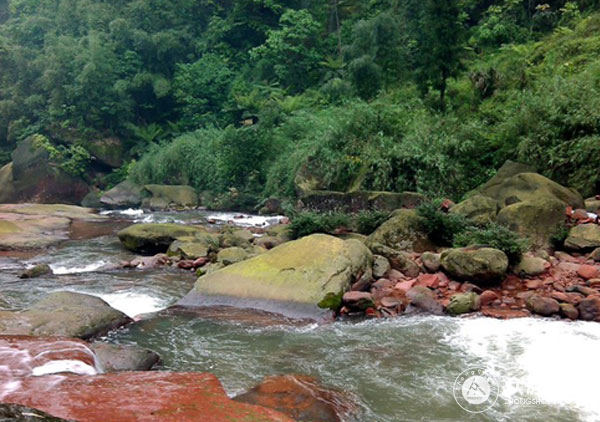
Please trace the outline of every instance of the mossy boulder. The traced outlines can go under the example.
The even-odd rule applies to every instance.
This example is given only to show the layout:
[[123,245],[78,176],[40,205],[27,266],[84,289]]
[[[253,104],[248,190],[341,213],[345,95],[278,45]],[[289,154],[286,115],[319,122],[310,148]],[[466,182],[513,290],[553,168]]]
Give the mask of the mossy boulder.
[[170,256],[178,256],[184,259],[189,259],[193,260],[202,257],[208,256],[209,252],[209,248],[206,243],[200,240],[196,241],[195,239],[192,241],[183,241],[177,240],[171,243],[168,250],[167,254]]
[[495,199],[481,195],[474,195],[456,205],[451,208],[450,212],[463,216],[471,220],[477,224],[486,224],[495,221],[499,210],[498,202]]
[[576,250],[588,250],[600,247],[600,226],[596,224],[584,224],[575,226],[570,230],[567,238],[565,241],[564,245],[567,249]]
[[472,312],[475,312],[479,310],[481,305],[479,296],[474,292],[470,292],[466,293],[457,294],[452,296],[449,303],[446,307],[446,311],[451,315],[459,315]]
[[121,312],[112,308],[104,301],[98,297],[72,292],[65,291],[52,293],[26,310],[20,312],[4,311],[0,312],[0,335],[9,335],[57,336],[66,337],[75,337],[86,339],[104,334],[110,330],[129,323],[131,319]]
[[142,188],[129,180],[125,180],[115,186],[104,194],[99,200],[102,204],[111,208],[136,208],[140,206],[143,199]]
[[346,192],[330,191],[311,191],[304,194],[298,204],[299,208],[309,210],[320,212],[338,211],[342,212],[353,213],[365,210],[370,210],[374,209],[391,211],[402,208],[413,208],[424,202],[424,196],[415,192],[403,192],[365,191]]
[[469,281],[477,285],[485,286],[491,284],[500,282],[506,273],[508,266],[508,258],[502,251],[491,248],[458,248],[444,251],[441,256],[441,266],[443,270],[451,276],[457,279]]
[[242,247],[249,247],[255,238],[254,234],[250,231],[245,229],[241,229],[237,230],[228,230],[222,233],[221,240],[221,247],[226,248],[237,246]]
[[267,231],[267,235],[275,237],[279,239],[283,242],[287,242],[293,240],[290,232],[289,225],[284,224],[281,224],[270,227]]
[[401,272],[408,277],[415,277],[420,273],[420,269],[416,262],[413,261],[407,253],[400,251],[394,249],[378,243],[371,243],[369,247],[373,254],[379,255],[385,257],[388,261],[392,268]]
[[240,247],[230,247],[220,251],[217,255],[217,262],[222,264],[225,266],[231,265],[245,260],[249,258],[249,253],[244,249]]
[[111,168],[120,168],[123,164],[123,158],[125,154],[123,143],[119,138],[113,137],[106,137],[108,138],[97,139],[84,142],[84,146],[95,159],[100,163]]
[[53,273],[52,269],[46,264],[38,264],[33,267],[26,270],[19,275],[19,278],[24,279],[36,278],[48,275],[52,275]]
[[555,198],[543,196],[539,198],[516,203],[505,207],[500,211],[497,217],[497,222],[507,227],[511,230],[529,239],[533,247],[544,247],[548,245],[550,239],[564,220],[565,218],[565,203]]
[[429,239],[426,233],[420,230],[422,218],[417,215],[416,210],[406,209],[399,209],[393,213],[393,215],[370,235],[367,241],[367,245],[378,243],[400,251],[412,251],[421,252],[429,250],[435,250],[435,246]]
[[514,269],[514,273],[529,276],[535,276],[540,275],[547,271],[550,267],[550,262],[538,257],[524,256]]
[[199,204],[198,194],[193,187],[184,185],[163,185],[149,184],[151,185],[146,185],[142,188],[152,197],[143,200],[142,205],[151,209],[186,208],[190,208],[197,207]]
[[185,306],[231,305],[241,307],[255,308],[284,314],[289,316],[319,318],[323,316],[323,310],[319,311],[318,304],[326,298],[343,294],[364,272],[371,268],[372,256],[369,250],[360,242],[354,240],[344,241],[328,235],[316,234],[294,241],[288,242],[256,257],[232,265],[199,278],[194,288],[179,304]]
[[535,169],[528,165],[507,160],[496,173],[493,177],[484,184],[472,191],[466,194],[465,197],[470,197],[479,194],[490,197],[495,198],[497,197],[497,193],[502,187],[505,182],[512,177],[522,173],[534,173]]
[[173,242],[177,240],[188,241],[207,232],[201,227],[176,224],[135,224],[124,229],[118,232],[117,236],[125,248],[138,253],[147,254],[166,253]]

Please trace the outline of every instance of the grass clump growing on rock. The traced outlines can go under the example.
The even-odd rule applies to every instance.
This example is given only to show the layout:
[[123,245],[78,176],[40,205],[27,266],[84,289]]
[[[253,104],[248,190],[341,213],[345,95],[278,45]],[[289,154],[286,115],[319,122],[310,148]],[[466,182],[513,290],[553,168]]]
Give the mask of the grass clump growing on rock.
[[351,218],[346,214],[335,212],[327,213],[305,212],[300,212],[293,216],[289,228],[291,236],[295,239],[317,233],[333,233],[337,228],[344,227],[350,227]]
[[501,250],[507,255],[510,264],[517,264],[529,247],[529,241],[520,237],[514,232],[503,226],[493,223],[491,223],[483,227],[472,226],[458,233],[454,236],[453,247],[461,247],[479,245],[486,246]]
[[425,202],[417,208],[417,214],[421,218],[420,227],[429,237],[434,243],[443,246],[452,246],[456,235],[466,230],[470,225],[469,220],[460,215],[456,214],[446,213],[441,211],[441,200],[433,200],[435,201]]
[[357,232],[361,234],[368,235],[372,233],[382,224],[390,217],[390,213],[386,211],[370,210],[366,210],[358,213],[355,217],[355,224]]

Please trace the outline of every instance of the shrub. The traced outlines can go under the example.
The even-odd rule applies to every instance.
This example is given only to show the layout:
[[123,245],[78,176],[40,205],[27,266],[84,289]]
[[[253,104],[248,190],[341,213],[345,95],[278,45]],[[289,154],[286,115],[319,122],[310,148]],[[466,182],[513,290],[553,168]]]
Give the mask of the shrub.
[[482,228],[473,226],[455,234],[452,246],[459,247],[481,245],[501,250],[506,254],[511,264],[517,264],[529,247],[529,242],[525,239],[521,238],[519,235],[505,227],[494,223],[491,223]]
[[570,228],[564,224],[561,224],[555,231],[550,238],[550,242],[552,246],[555,250],[559,250],[563,249],[565,240],[566,240],[569,234]]
[[315,233],[333,233],[336,228],[343,227],[350,227],[351,219],[348,215],[340,213],[327,213],[305,212],[301,212],[293,216],[290,225],[289,230],[293,238],[295,239]]
[[429,237],[433,242],[441,246],[452,246],[456,235],[466,230],[470,224],[466,218],[457,214],[447,213],[440,211],[440,200],[425,202],[417,208],[417,213],[421,218],[420,227]]
[[390,212],[373,210],[371,211],[362,211],[358,213],[355,217],[355,224],[357,232],[366,235],[368,235],[372,233],[382,224],[390,217]]

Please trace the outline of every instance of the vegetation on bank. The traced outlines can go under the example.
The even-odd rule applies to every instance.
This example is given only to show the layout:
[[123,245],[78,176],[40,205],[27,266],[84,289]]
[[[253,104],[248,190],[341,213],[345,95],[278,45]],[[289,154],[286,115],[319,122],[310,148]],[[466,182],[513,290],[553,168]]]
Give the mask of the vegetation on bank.
[[0,3],[0,161],[6,162],[17,141],[33,133],[43,133],[62,155],[70,173],[90,178],[89,141],[113,135],[124,142],[125,165],[106,176],[106,167],[88,180],[103,189],[128,176],[140,183],[189,183],[215,201],[257,203],[268,196],[295,197],[297,175],[311,174],[319,188],[345,191],[349,189],[410,190],[456,199],[486,180],[506,158],[529,163],[554,180],[578,189],[586,196],[600,188],[600,18],[597,1],[540,1],[506,0],[491,3],[479,0],[441,1],[406,0],[305,2],[290,0],[240,0],[224,2],[181,0],[166,2],[135,0],[118,2],[13,0]]

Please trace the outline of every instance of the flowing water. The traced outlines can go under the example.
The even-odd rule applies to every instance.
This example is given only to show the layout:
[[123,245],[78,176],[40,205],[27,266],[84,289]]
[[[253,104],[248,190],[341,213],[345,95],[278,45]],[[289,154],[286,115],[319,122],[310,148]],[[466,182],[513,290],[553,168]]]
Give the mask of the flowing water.
[[[181,371],[209,371],[219,376],[230,396],[245,391],[269,375],[293,373],[313,375],[326,385],[348,391],[360,403],[361,411],[347,422],[446,421],[600,421],[600,409],[596,381],[600,379],[600,324],[527,318],[505,321],[483,318],[462,318],[415,316],[386,320],[335,323],[328,325],[294,325],[254,323],[243,318],[225,319],[180,312],[162,312],[143,318],[135,324],[112,333],[105,339],[111,342],[136,345],[154,350],[162,356],[165,369]],[[73,241],[34,257],[16,259],[0,257],[0,294],[6,303],[0,302],[0,308],[18,309],[26,306],[49,292],[66,289],[101,296],[113,306],[132,316],[164,309],[184,295],[193,286],[193,274],[180,270],[107,270],[107,266],[133,256],[121,248],[114,235],[106,234],[98,237]],[[454,398],[453,389],[457,376],[468,367],[483,367],[499,384],[499,398],[485,413],[471,414],[460,408]],[[113,217],[139,221],[179,221],[198,224],[210,219],[214,223],[230,220],[235,216],[222,214],[208,217],[206,213],[177,213],[143,214],[132,210]],[[31,280],[19,280],[16,275],[25,267],[40,262],[48,263],[57,275]],[[262,219],[239,219],[239,224],[262,224]]]

